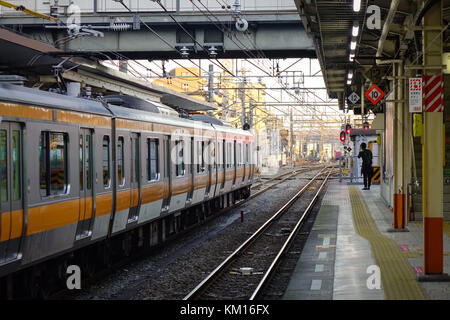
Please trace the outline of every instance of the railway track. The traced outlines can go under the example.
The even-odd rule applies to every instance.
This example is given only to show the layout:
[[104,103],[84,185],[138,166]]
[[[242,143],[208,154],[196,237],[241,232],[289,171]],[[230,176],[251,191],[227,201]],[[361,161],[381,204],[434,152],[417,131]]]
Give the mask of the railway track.
[[267,191],[272,188],[302,173],[322,169],[326,167],[320,166],[316,167],[297,169],[293,170],[270,179],[267,181],[260,183],[256,185],[251,188],[253,190],[263,186],[270,182],[277,180],[284,176],[289,175],[281,180],[275,182],[256,192],[251,194],[247,199],[240,200],[234,205],[229,208],[233,209],[245,203]]
[[[273,273],[303,222],[310,212],[332,172],[324,168],[316,175],[266,222],[220,264],[184,298],[184,300],[231,299],[257,299]],[[317,191],[312,194],[308,205],[301,215],[293,210],[289,210],[300,197],[310,191]]]
[[[225,208],[216,214],[206,218],[201,224],[211,221],[215,217],[221,216],[232,210],[237,208],[258,196],[282,183],[291,179],[300,174],[307,172],[318,170],[324,168],[324,166],[313,166],[315,167],[299,168],[285,172],[259,184],[255,185],[257,187],[255,188],[262,187],[264,188],[253,193],[253,191],[249,198],[236,202],[235,204]],[[129,257],[123,258],[119,261],[116,262],[106,270],[98,270],[93,277],[84,280],[88,286],[95,283],[99,279],[104,279],[115,270],[123,268],[129,264],[144,259],[150,255],[154,250],[150,251],[146,250],[141,252],[137,252]],[[148,277],[145,278],[132,285],[121,294],[119,296],[120,299],[130,299],[142,287],[148,282]],[[51,299],[59,299],[64,297],[67,290],[62,288],[51,294]],[[196,227],[194,226],[182,231],[171,239],[167,243],[175,241],[184,235],[188,234],[191,229]],[[156,252],[162,252],[164,245],[156,247]],[[166,258],[169,262],[170,257]]]
[[302,168],[291,170],[288,171],[276,176],[271,178],[267,180],[254,185],[252,185],[251,190],[255,190],[269,183],[279,179],[287,175],[293,174],[297,172],[300,173],[323,168],[323,166],[316,166],[314,167]]

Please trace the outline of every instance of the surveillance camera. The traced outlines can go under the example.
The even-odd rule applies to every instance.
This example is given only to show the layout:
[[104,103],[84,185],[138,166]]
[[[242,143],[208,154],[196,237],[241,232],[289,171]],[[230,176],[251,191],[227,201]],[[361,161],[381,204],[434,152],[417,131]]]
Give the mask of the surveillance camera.
[[247,20],[243,19],[244,18],[239,18],[236,22],[236,28],[238,31],[245,32],[248,28],[248,24]]

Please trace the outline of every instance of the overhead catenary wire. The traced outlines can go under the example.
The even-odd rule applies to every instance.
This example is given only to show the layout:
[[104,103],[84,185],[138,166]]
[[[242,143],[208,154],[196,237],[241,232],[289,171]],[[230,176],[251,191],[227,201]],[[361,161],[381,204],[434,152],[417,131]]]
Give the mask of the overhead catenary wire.
[[[209,53],[209,51],[205,48],[192,37],[192,36],[167,10],[161,3],[159,0],[149,0],[158,3],[162,8],[171,18],[188,36],[206,52]],[[164,38],[160,35],[152,28],[141,19],[139,20],[154,34],[165,43],[173,49],[178,52],[182,55],[181,51],[171,44]],[[234,74],[228,70],[225,66],[216,59],[217,63],[219,63],[221,68],[226,72],[233,76],[234,76]],[[124,8],[128,10],[131,13],[133,13],[131,9],[123,3],[123,0],[120,1],[120,2]],[[212,63],[214,62],[209,59],[207,60],[211,61]],[[192,63],[193,63],[191,59],[189,59]]]
[[[209,15],[205,14],[194,2],[194,0],[190,0],[193,5],[206,17],[212,22],[217,29],[227,35],[228,38],[250,57],[251,54],[255,59],[259,59],[257,56],[252,53],[250,49],[245,46],[246,45],[236,37],[236,41],[235,41],[231,35],[231,26],[228,26],[228,33],[225,29],[224,25],[217,16],[213,13],[199,0],[198,1],[206,10],[209,14],[217,20],[220,25],[220,26],[212,20],[210,19]],[[245,47],[243,48],[236,42],[237,40],[241,45]],[[256,47],[255,45],[255,49],[258,50]],[[223,28],[220,27],[223,26]]]
[[[185,28],[173,17],[161,3],[159,0],[151,0],[159,4],[162,8],[180,28],[197,44],[204,50],[208,52],[206,48],[200,44],[192,36],[186,28]],[[145,26],[167,44],[169,45],[177,51],[181,53],[177,48],[172,46],[169,42],[162,37],[154,30],[144,22],[141,20]],[[234,76],[233,73],[228,70],[221,62],[216,59],[217,62],[224,71]],[[300,102],[305,102],[299,100],[298,97],[293,96],[284,85],[282,82],[279,84],[283,85],[284,89],[289,95],[295,99]],[[259,69],[264,72],[269,76],[274,78],[274,76],[268,73],[262,68]],[[133,12],[124,4],[122,0],[121,3],[129,12]],[[308,106],[306,107],[316,113],[316,110]],[[191,60],[190,61],[200,69],[202,69],[197,65]],[[185,68],[188,71],[192,73],[189,69]],[[297,108],[293,108],[298,111],[300,111]],[[214,64],[210,59],[207,59]],[[280,77],[277,78],[281,81]],[[201,70],[205,72],[206,73],[203,69]],[[248,56],[248,52],[247,53]]]
[[[207,49],[195,39],[185,27],[176,20],[173,16],[165,7],[161,2],[160,0],[149,0],[155,2],[169,15],[169,16],[188,36],[194,43],[198,45],[207,53],[209,53],[208,49]],[[220,62],[216,59],[216,61],[220,64],[223,69],[231,75],[234,76],[234,74],[230,71]]]
[[[155,30],[151,28],[148,24],[141,20],[142,23],[151,31],[162,41],[172,48],[180,52],[175,46],[175,48],[165,39],[158,34]],[[206,50],[202,45],[198,43],[182,25],[178,23],[174,17],[169,13],[169,15],[189,36],[192,39],[205,50]],[[161,75],[137,61],[133,61],[138,65],[148,71],[155,74],[161,78]],[[244,49],[240,48],[244,51],[257,59],[253,53],[238,39],[236,39],[240,44],[244,45]],[[137,73],[142,78],[148,81],[147,77],[144,76],[139,72],[131,65],[129,65],[131,70],[133,70],[135,74],[132,75],[136,76]],[[124,55],[114,51],[108,50],[110,52],[122,59],[131,60]],[[219,64],[222,69],[230,74],[232,74],[221,62],[216,59],[217,63]],[[64,43],[73,39],[74,38],[69,37],[65,37],[56,41],[63,41]],[[211,14],[218,20],[219,20],[208,8],[204,6],[204,4],[199,1],[200,4]],[[259,54],[265,55],[262,51],[257,48],[254,42],[253,45]],[[121,1],[119,2],[131,13],[131,9]],[[167,9],[163,6],[159,0],[156,0],[157,3],[168,13]],[[246,59],[246,61],[254,65],[253,63]],[[219,31],[222,28],[218,27]],[[196,7],[201,11],[197,5]],[[236,42],[231,38],[234,43]],[[288,94],[292,95],[288,91]],[[194,2],[191,0],[192,4]],[[249,36],[246,34],[247,38]],[[194,61],[190,60],[192,63]],[[186,68],[186,70],[191,71]],[[260,70],[265,70],[260,68]],[[297,100],[299,98],[295,97]],[[216,0],[218,3],[220,2]],[[214,25],[218,25],[214,23]],[[211,61],[214,65],[213,61]]]
[[[144,80],[148,81],[147,77],[144,76],[138,71],[129,63],[130,73],[135,77],[144,79]],[[174,47],[166,40],[162,37],[154,30],[143,21],[141,22],[160,39],[172,48]],[[120,59],[123,60],[130,60],[129,58],[122,54],[112,50],[107,49],[107,52],[110,52]],[[137,61],[133,60],[133,62],[148,71],[155,74],[161,78],[161,75]],[[57,42],[65,43],[74,39],[72,36],[68,36],[57,40]],[[232,73],[224,67],[222,63],[216,59],[222,69],[228,73],[232,75]],[[132,11],[122,2],[120,3],[130,12]],[[108,57],[109,62],[117,67],[116,63],[112,62],[110,57]],[[193,61],[189,59],[192,63],[201,69],[198,65],[196,65]],[[246,94],[245,95],[252,100],[254,99]],[[180,25],[184,30],[186,32],[189,34],[185,28]],[[184,68],[188,71],[191,72],[189,69],[182,66]],[[246,51],[250,52],[247,48],[242,51]],[[172,17],[177,24],[179,23]],[[242,43],[238,38],[237,40],[242,44]],[[275,108],[280,111],[286,113],[279,109]],[[216,64],[210,60],[214,65]],[[278,98],[274,100],[279,101]],[[178,48],[173,48],[176,50]],[[268,95],[272,97],[274,96]]]
[[[278,78],[278,82],[283,86],[285,91],[292,97],[296,100],[300,102],[301,102],[299,98],[295,96],[294,96],[289,92],[288,88],[286,88],[282,82],[280,75],[276,76],[274,76],[267,72],[264,68],[257,65],[247,59],[244,60],[248,62],[269,76],[274,78],[276,77]],[[213,16],[221,23],[221,22],[212,12],[208,10],[209,13]],[[194,4],[193,0],[190,0],[199,10],[202,14],[206,16],[199,8],[199,7]],[[242,49],[236,42],[231,39],[238,47],[242,50]],[[313,93],[309,91],[311,90],[306,90],[311,93],[317,97],[318,96]],[[248,56],[250,55],[249,54],[243,50],[247,55]],[[218,0],[215,1],[221,4]],[[223,29],[218,29],[224,32]],[[256,45],[255,43],[255,48],[257,49]],[[218,26],[214,23],[216,27]],[[295,109],[298,111],[297,107]],[[205,7],[203,4],[202,5]],[[317,110],[312,110],[315,111]]]
[[[263,59],[268,59],[267,57],[262,50],[258,49],[255,42],[249,36],[245,31],[244,34],[249,40],[252,45],[253,43],[253,45],[255,49],[260,55]],[[224,7],[227,12],[230,11],[227,7],[227,5],[224,1],[220,0],[216,0],[216,2]],[[236,36],[236,40],[238,40],[241,44],[242,42],[237,38]],[[208,10],[213,16],[215,16],[212,12]],[[200,2],[201,4],[201,0],[197,0]],[[218,20],[219,20],[217,17],[215,18]],[[203,3],[202,5],[204,6]]]
[[[208,50],[202,45],[193,37],[192,36],[186,28],[180,24],[166,8],[161,4],[160,0],[150,0],[157,3],[185,33],[197,44],[205,51],[208,52]],[[217,62],[219,63],[221,68],[226,72],[233,76],[235,75],[227,69],[222,63],[216,59]],[[292,97],[294,97],[297,101],[302,102],[298,99],[299,98],[294,96],[289,92],[287,88],[283,89]],[[146,24],[144,23],[145,26],[152,32],[157,34],[157,32],[152,29]],[[123,3],[123,0],[120,2],[129,12],[133,12]],[[167,41],[158,34],[158,37],[168,43]],[[271,76],[273,76],[266,72],[265,71],[265,70],[261,68],[260,70]],[[176,47],[174,49],[181,53]],[[284,86],[284,85],[281,81],[280,84]],[[298,111],[300,111],[296,108],[293,108]],[[281,78],[279,77],[278,77],[280,82]],[[317,110],[311,109],[315,112]],[[305,107],[309,108],[311,107],[307,106]],[[209,58],[208,60],[212,62]],[[195,62],[194,65],[196,65]]]

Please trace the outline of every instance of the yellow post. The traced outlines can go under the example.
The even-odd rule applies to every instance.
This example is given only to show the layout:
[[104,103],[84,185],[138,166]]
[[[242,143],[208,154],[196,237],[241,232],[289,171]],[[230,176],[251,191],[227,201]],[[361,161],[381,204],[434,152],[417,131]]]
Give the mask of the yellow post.
[[[438,275],[443,276],[443,156],[442,152],[443,136],[443,112],[424,112],[423,143],[422,147],[423,167],[423,206],[424,228],[424,267],[425,277],[419,279],[425,280],[434,275]],[[426,68],[428,66],[436,66],[442,64],[442,55],[443,45],[442,32],[434,28],[434,30],[423,30],[423,55],[424,75],[440,74],[443,70]],[[436,4],[432,6],[424,16],[423,21],[423,27],[434,26],[442,26],[443,17],[442,12],[442,0]],[[426,105],[423,106],[425,111]]]

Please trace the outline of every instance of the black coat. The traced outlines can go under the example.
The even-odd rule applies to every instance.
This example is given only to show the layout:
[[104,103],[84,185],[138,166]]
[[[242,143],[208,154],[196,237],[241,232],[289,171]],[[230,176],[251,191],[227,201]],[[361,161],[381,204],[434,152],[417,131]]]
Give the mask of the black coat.
[[363,164],[362,162],[361,173],[364,174],[364,173],[368,174],[372,173],[372,158],[373,158],[371,150],[365,149],[361,151],[360,151],[358,155],[358,158],[362,158]]

